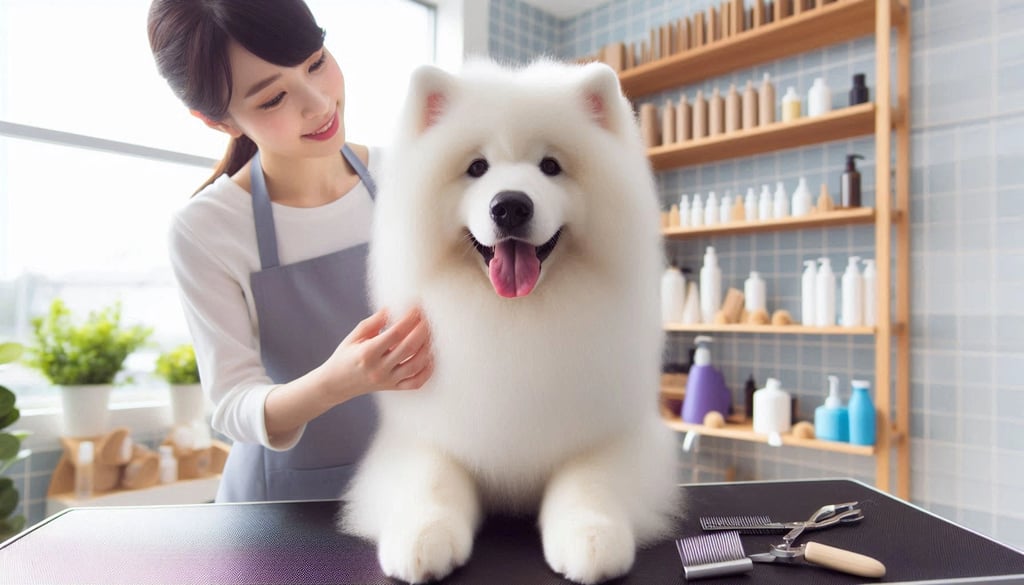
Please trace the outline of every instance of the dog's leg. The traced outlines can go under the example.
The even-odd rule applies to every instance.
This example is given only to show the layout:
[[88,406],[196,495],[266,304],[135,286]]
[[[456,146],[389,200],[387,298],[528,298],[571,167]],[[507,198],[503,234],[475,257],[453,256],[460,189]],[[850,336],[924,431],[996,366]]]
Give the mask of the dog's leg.
[[412,583],[420,583],[441,579],[468,560],[472,549],[474,535],[481,522],[481,507],[476,487],[471,477],[463,467],[439,451],[406,441],[401,447],[375,450],[371,465],[361,470],[356,489],[350,495],[350,503],[359,516],[373,515],[371,528],[365,527],[356,531],[377,540],[379,564],[386,575]]
[[607,475],[611,470],[603,467],[600,460],[588,458],[560,469],[547,485],[541,508],[539,519],[545,558],[550,567],[567,578],[580,583],[592,584],[623,575],[631,569],[635,556],[636,541],[626,508],[609,485]]

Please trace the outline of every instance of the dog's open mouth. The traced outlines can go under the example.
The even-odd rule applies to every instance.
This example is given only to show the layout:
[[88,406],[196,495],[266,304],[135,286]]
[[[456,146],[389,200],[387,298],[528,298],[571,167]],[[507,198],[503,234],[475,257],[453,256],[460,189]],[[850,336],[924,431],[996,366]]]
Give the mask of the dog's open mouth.
[[540,265],[550,254],[556,246],[561,233],[561,228],[544,245],[536,246],[517,238],[505,238],[492,247],[484,246],[469,234],[473,243],[487,265],[490,279],[495,291],[501,296],[507,298],[526,296],[533,290],[540,276]]

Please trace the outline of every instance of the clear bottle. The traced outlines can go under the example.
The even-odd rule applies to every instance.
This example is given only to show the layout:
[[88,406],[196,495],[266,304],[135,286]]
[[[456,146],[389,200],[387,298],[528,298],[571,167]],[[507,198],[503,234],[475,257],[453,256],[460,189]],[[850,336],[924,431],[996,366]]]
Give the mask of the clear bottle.
[[842,297],[841,325],[845,327],[857,327],[863,324],[863,281],[858,266],[860,258],[856,256],[850,256],[848,263],[841,280]]
[[817,326],[822,327],[834,326],[836,322],[836,308],[835,304],[836,290],[836,281],[834,273],[831,267],[830,258],[819,258],[820,265],[817,273],[815,286],[816,298],[815,303],[817,319]]
[[795,87],[789,86],[782,100],[782,122],[786,122],[793,121],[801,117],[801,101],[799,96],[796,91]]
[[704,258],[704,263],[700,271],[700,295],[701,317],[703,323],[709,324],[714,322],[715,315],[721,307],[722,299],[722,274],[718,264],[716,252],[714,246],[707,246]]
[[864,311],[863,316],[863,325],[873,327],[877,325],[877,273],[875,265],[875,260],[871,259],[864,260],[865,268],[862,276],[863,282],[863,296],[864,300],[863,307]]
[[859,445],[874,445],[876,440],[876,411],[870,393],[870,383],[863,380],[852,380],[852,392],[848,407],[849,413],[849,443]]
[[773,208],[771,191],[767,184],[763,184],[759,197],[758,204],[758,219],[762,221],[768,220],[773,217]]
[[704,208],[704,225],[717,225],[720,214],[719,204],[720,205],[717,195],[715,191],[710,191]]
[[76,455],[77,463],[75,466],[74,481],[74,488],[75,498],[79,500],[89,499],[93,496],[95,471],[94,467],[95,461],[95,444],[91,441],[81,441],[78,446]]
[[661,280],[661,312],[663,324],[677,324],[682,322],[685,299],[685,278],[674,260],[663,272]]
[[164,484],[175,483],[178,479],[178,463],[174,455],[173,447],[170,445],[161,445],[158,450],[159,454],[159,477],[160,483]]
[[801,176],[799,179],[798,185],[792,196],[792,216],[799,217],[809,215],[813,208],[812,196],[807,185],[806,178]]
[[831,111],[831,92],[823,77],[818,77],[814,79],[811,87],[808,91],[808,98],[807,102],[808,106],[808,116],[818,116]]
[[775,114],[775,108],[776,96],[774,84],[770,81],[770,74],[765,73],[763,79],[758,95],[759,104],[758,113],[758,125],[763,126],[774,123],[776,119]]
[[777,184],[773,204],[773,217],[776,219],[781,219],[790,216],[789,199],[783,184],[780,180]]
[[759,217],[758,214],[758,205],[756,192],[753,187],[748,187],[744,201],[744,209],[746,221],[757,221]]
[[694,227],[699,227],[704,225],[704,209],[701,197],[699,193],[695,193],[693,196],[693,201],[690,210],[690,225]]
[[815,260],[804,260],[805,269],[802,276],[801,285],[801,323],[805,326],[817,326],[816,297],[816,287],[817,273]]
[[766,284],[757,271],[751,271],[749,276],[744,283],[744,300],[745,308],[749,314],[757,311],[763,311],[767,312],[766,301]]

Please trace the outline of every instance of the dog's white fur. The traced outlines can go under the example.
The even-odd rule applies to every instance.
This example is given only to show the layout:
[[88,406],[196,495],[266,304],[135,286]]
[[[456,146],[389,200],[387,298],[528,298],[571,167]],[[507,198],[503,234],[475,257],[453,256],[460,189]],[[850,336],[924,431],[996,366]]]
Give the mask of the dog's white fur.
[[[377,541],[380,564],[387,574],[413,583],[442,578],[469,559],[475,532],[487,511],[538,514],[544,556],[552,569],[584,584],[624,575],[632,566],[636,547],[665,536],[676,505],[674,439],[657,417],[657,397],[663,336],[659,315],[658,281],[664,262],[655,187],[632,111],[611,68],[598,64],[580,66],[541,62],[515,71],[478,61],[456,76],[428,66],[415,72],[399,132],[381,177],[370,257],[371,294],[374,304],[396,315],[420,304],[431,325],[435,373],[420,391],[377,393],[381,426],[347,493],[342,530]],[[497,239],[488,206],[497,192],[521,190],[535,202],[529,243],[540,246],[562,226],[560,241],[542,265],[537,289],[522,298],[501,298],[491,286],[486,266],[468,234],[487,246]],[[541,173],[537,164],[545,157],[554,157],[564,169],[557,177]],[[488,160],[490,169],[478,179],[467,176],[467,167],[478,157]]]

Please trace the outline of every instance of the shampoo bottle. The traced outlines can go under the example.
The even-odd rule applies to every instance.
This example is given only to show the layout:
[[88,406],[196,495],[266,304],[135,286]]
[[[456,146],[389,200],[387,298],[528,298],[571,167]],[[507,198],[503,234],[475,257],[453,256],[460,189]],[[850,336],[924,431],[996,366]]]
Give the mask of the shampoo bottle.
[[722,277],[714,246],[707,246],[704,258],[704,263],[700,271],[700,288],[701,314],[702,322],[708,324],[713,323],[716,312],[721,308],[722,296]]
[[816,437],[823,440],[845,442],[849,441],[849,432],[850,426],[848,409],[844,407],[839,394],[839,382],[838,377],[829,374],[829,392],[824,404],[815,409],[814,423]]
[[753,187],[748,187],[744,201],[745,221],[754,221],[758,220],[758,206],[756,193]]
[[720,216],[719,201],[715,191],[710,191],[707,198],[704,209],[704,225],[713,225],[717,224]]
[[812,196],[807,185],[806,177],[800,177],[797,187],[792,196],[792,216],[798,217],[810,214],[813,207]]
[[742,108],[741,97],[734,84],[731,84],[725,99],[725,133],[732,133],[741,129]]
[[819,258],[820,266],[817,273],[815,287],[816,297],[815,304],[817,319],[817,326],[822,327],[834,326],[836,321],[836,311],[835,302],[836,290],[835,277],[829,258]]
[[801,323],[805,326],[817,326],[816,300],[816,281],[817,277],[816,264],[815,260],[805,260],[804,263],[806,267],[802,275],[801,288]]
[[766,305],[766,284],[757,271],[751,271],[749,276],[744,283],[744,298],[745,308],[748,313],[752,313],[756,311],[763,311],[767,312]]
[[763,184],[759,197],[758,208],[758,219],[762,221],[768,220],[773,217],[773,213],[772,196],[768,184]]
[[813,82],[812,86],[808,92],[808,116],[817,116],[825,113],[831,111],[831,93],[829,88],[822,77],[817,77]]
[[724,133],[724,114],[725,106],[724,99],[716,87],[708,101],[708,136],[715,136]]
[[775,88],[770,79],[770,75],[765,72],[758,97],[759,101],[758,118],[758,125],[763,126],[774,123],[776,119],[775,114],[775,105],[776,99]]
[[763,434],[784,433],[789,431],[791,426],[791,396],[782,389],[780,381],[774,378],[768,378],[765,387],[754,393],[753,418],[753,429],[755,433]]
[[664,324],[677,324],[682,322],[685,299],[685,278],[674,260],[670,266],[665,269],[661,281],[661,308],[662,320]]
[[773,210],[773,216],[776,220],[790,216],[789,199],[783,184],[780,180],[777,184],[774,195]]
[[863,286],[862,277],[858,267],[860,258],[856,256],[851,256],[841,280],[842,294],[841,324],[846,327],[857,327],[863,325]]
[[801,101],[794,87],[790,86],[784,95],[782,101],[782,121],[785,122],[793,121],[801,117]]
[[708,136],[708,106],[702,91],[698,90],[692,109],[692,138],[698,139]]
[[752,80],[748,80],[742,96],[742,114],[741,127],[745,130],[753,128],[758,125],[758,108],[759,108],[757,91],[754,89]]
[[696,192],[693,196],[693,201],[690,210],[690,225],[696,227],[704,225],[704,209],[700,194]]
[[856,159],[863,159],[864,157],[858,154],[851,154],[847,156],[845,169],[841,177],[840,194],[842,207],[861,207],[861,176],[856,166]]
[[689,196],[685,194],[681,194],[680,197],[679,209],[680,221],[680,227],[689,227],[691,223],[690,218],[691,213]]
[[723,376],[711,363],[710,345],[712,338],[708,336],[698,336],[695,340],[697,347],[694,356],[693,364],[690,369],[688,375],[685,395],[682,407],[681,417],[683,421],[696,424],[702,424],[706,415],[711,411],[719,412],[724,417],[728,414],[731,406],[731,393],[725,384]]
[[864,295],[863,312],[863,325],[873,327],[877,325],[877,293],[876,289],[877,273],[874,259],[864,260],[865,266],[863,274],[863,289]]
[[79,443],[77,450],[77,463],[74,470],[74,486],[75,498],[81,500],[91,498],[94,490],[94,475],[95,447],[93,441],[83,441]]
[[730,191],[727,190],[720,203],[719,223],[729,223],[732,219],[733,200]]
[[868,102],[869,100],[869,91],[865,82],[865,74],[861,73],[853,75],[853,85],[849,93],[849,105],[851,106]]
[[849,440],[851,444],[874,446],[876,438],[876,417],[875,408],[869,390],[869,382],[862,380],[852,380],[852,393],[849,403]]
[[693,117],[691,105],[688,103],[686,95],[684,93],[680,98],[677,108],[676,117],[676,138],[677,142],[684,142],[692,139],[692,127]]

